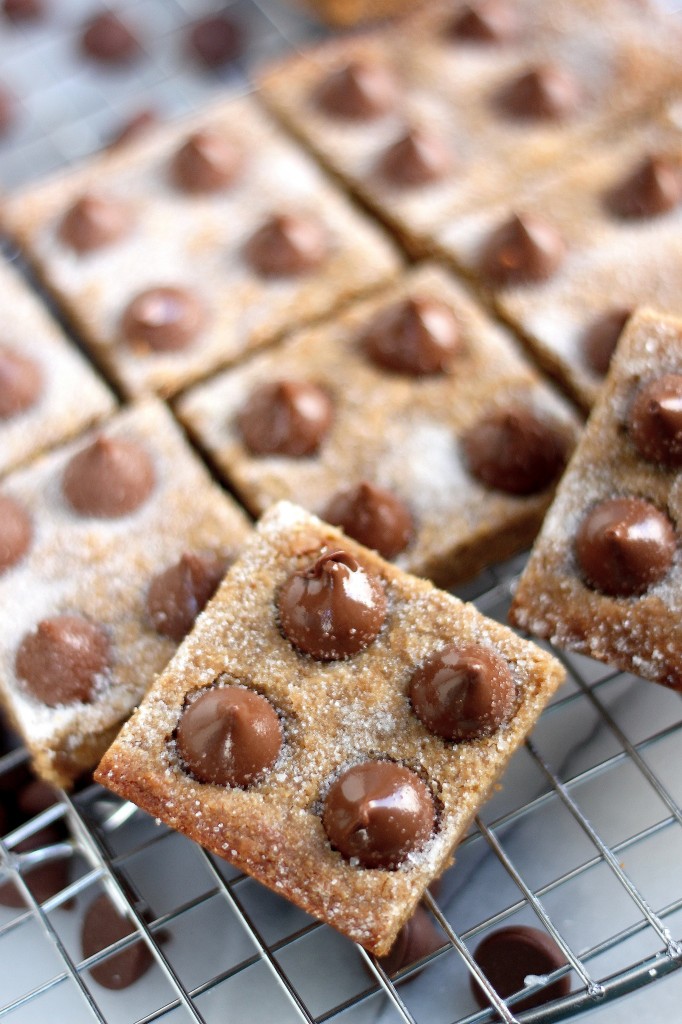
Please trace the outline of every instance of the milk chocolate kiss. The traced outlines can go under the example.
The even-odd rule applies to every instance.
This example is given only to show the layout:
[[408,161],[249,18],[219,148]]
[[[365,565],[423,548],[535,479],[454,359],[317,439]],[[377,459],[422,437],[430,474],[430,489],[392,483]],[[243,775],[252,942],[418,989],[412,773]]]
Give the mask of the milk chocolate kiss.
[[224,786],[247,787],[259,781],[278,758],[282,744],[282,729],[276,712],[267,699],[256,692],[239,686],[230,685],[206,689],[188,704],[182,714],[176,732],[177,750],[185,766],[199,781]]
[[510,718],[515,706],[516,688],[508,663],[491,649],[474,643],[448,645],[430,655],[412,675],[409,688],[409,696],[415,714],[430,731],[448,740],[470,740],[490,735]]
[[316,105],[329,116],[352,121],[366,121],[373,120],[387,113],[394,107],[397,97],[397,90],[393,77],[386,68],[368,61],[356,60],[333,72],[319,87],[316,94]]
[[89,702],[93,699],[98,678],[106,672],[110,664],[109,642],[103,627],[79,615],[65,614],[42,620],[34,631],[25,636],[17,651],[15,665],[17,675],[34,697],[51,707],[76,702]]
[[302,457],[312,455],[317,451],[327,435],[333,419],[333,407],[330,397],[322,388],[307,382],[284,380],[262,385],[253,391],[238,414],[237,421],[242,438],[248,449],[255,455],[282,455],[292,457]]
[[628,433],[634,445],[645,459],[669,469],[678,469],[682,467],[682,374],[666,374],[645,384],[635,396],[628,418]]
[[420,777],[406,767],[389,761],[373,760],[350,767],[332,784],[324,801],[322,821],[332,846],[348,859],[356,859],[364,868],[395,869],[411,854],[422,848],[433,832],[436,821],[436,811],[430,791]]
[[341,491],[331,498],[322,516],[326,521],[343,529],[346,534],[365,546],[377,550],[385,559],[393,558],[407,547],[413,532],[412,516],[403,501],[391,492],[365,480],[355,486]]
[[5,346],[0,346],[0,420],[7,420],[28,410],[37,404],[43,389],[43,374],[40,366],[33,359]]
[[525,213],[517,213],[493,231],[482,247],[479,260],[479,267],[484,277],[493,285],[506,287],[545,281],[554,275],[563,261],[565,254],[565,245],[561,236],[553,224],[541,217]]
[[72,457],[65,469],[62,482],[64,496],[73,509],[82,515],[103,518],[116,518],[133,512],[146,501],[154,487],[155,475],[151,459],[145,450],[135,441],[101,435],[87,447]]
[[612,597],[628,597],[641,595],[667,575],[676,551],[676,539],[673,525],[666,515],[647,500],[637,497],[619,497],[602,501],[589,511],[582,520],[576,535],[575,552],[580,571],[587,584],[600,592]]
[[440,300],[426,296],[412,296],[381,311],[371,322],[362,339],[366,352],[375,363],[386,369],[415,376],[424,376],[445,372],[462,347],[459,325],[451,307]]
[[68,209],[59,226],[58,232],[61,243],[80,254],[86,254],[111,245],[131,232],[133,224],[132,211],[127,203],[119,199],[94,192],[90,192],[83,195]]
[[569,437],[552,422],[519,404],[493,411],[483,417],[463,435],[461,442],[466,463],[471,474],[488,487],[515,495],[522,496],[540,492],[554,482],[564,468],[570,449]]
[[281,627],[285,635],[298,650],[322,661],[340,660],[353,656],[373,642],[381,630],[386,615],[387,605],[383,582],[376,576],[371,574],[348,552],[337,550],[321,554],[312,565],[291,575],[281,587],[278,598],[278,609]]

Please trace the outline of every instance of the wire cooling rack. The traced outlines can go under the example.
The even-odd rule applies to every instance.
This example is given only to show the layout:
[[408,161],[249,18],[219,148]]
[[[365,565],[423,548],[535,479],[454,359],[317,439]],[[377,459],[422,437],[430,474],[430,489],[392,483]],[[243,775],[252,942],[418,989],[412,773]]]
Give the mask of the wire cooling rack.
[[[501,783],[458,850],[456,863],[423,902],[441,936],[440,948],[392,978],[364,951],[195,845],[94,785],[59,801],[0,840],[0,882],[13,884],[23,906],[0,906],[0,1019],[19,1024],[102,1022],[128,1024],[161,1020],[166,1024],[291,1024],[333,1021],[343,1024],[481,1024],[496,1021],[546,1024],[586,1015],[604,1024],[678,1020],[682,974],[651,987],[682,966],[682,774],[682,716],[679,695],[579,657],[557,653],[568,669],[568,680],[543,715],[529,742],[516,754]],[[139,0],[108,5],[130,17],[142,39],[146,58],[126,73],[104,72],[76,59],[74,39],[85,16],[107,5],[95,0],[54,0],[48,21],[30,28],[0,26],[0,80],[16,94],[19,114],[15,131],[0,146],[0,180],[6,188],[39,177],[100,147],[127,117],[146,106],[172,117],[197,108],[220,88],[249,89],[244,60],[215,76],[200,72],[184,56],[185,27],[212,7],[200,0]],[[503,1000],[491,992],[492,1009],[479,1011],[469,987],[471,973],[487,985],[472,956],[480,940],[500,926],[521,923],[545,929],[560,946],[567,965],[532,983],[537,990],[567,975],[571,994],[537,1009],[515,1014],[520,995]],[[228,9],[244,28],[249,62],[265,60],[309,42],[320,30],[276,0],[235,0]],[[84,960],[79,934],[86,907],[102,892],[131,920],[131,934]],[[489,571],[460,594],[504,622],[513,583],[523,563],[518,559]],[[149,949],[153,966],[127,990],[109,991],[94,980],[92,968],[139,942]],[[68,864],[61,889],[42,903],[36,901],[30,868],[52,860]],[[15,789],[28,774],[26,751],[18,747],[0,757],[0,790]],[[22,853],[27,841],[55,823],[62,828],[63,840]]]
[[[391,979],[360,949],[217,858],[94,785],[59,802],[0,841],[6,874],[23,896],[24,909],[0,908],[0,1019],[33,1024],[47,1020],[120,1024],[150,1021],[269,1024],[334,1021],[345,1024],[475,1024],[494,1021],[545,1022],[567,1020],[663,978],[682,966],[682,821],[679,758],[682,751],[682,706],[677,694],[577,656],[564,656],[569,680],[544,713],[529,742],[515,756],[498,789],[459,848],[456,863],[424,902],[442,936],[440,948]],[[554,937],[566,959],[566,966],[535,982],[536,989],[568,974],[570,996],[515,1016],[514,1000],[493,999],[496,1010],[479,1011],[468,988],[469,972],[483,979],[471,955],[481,939],[499,926],[520,923],[542,928]],[[83,960],[79,936],[84,909],[103,891],[135,924],[130,936]],[[150,947],[154,966],[128,990],[113,993],[101,987],[89,973],[101,960],[140,941]],[[467,593],[486,614],[504,620],[519,560],[485,574]],[[27,869],[46,859],[69,858],[70,883],[41,905],[35,902]],[[13,852],[21,842],[58,819],[67,826],[69,839],[24,855]],[[23,768],[27,755],[19,748],[0,759],[0,786]],[[612,1020],[627,1021],[628,999],[615,1006]],[[645,1020],[659,1021],[653,994]]]

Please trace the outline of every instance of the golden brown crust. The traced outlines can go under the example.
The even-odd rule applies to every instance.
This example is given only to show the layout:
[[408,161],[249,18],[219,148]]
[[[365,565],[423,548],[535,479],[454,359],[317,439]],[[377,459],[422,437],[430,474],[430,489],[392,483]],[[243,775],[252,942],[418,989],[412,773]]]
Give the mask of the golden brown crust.
[[[563,677],[563,670],[550,656],[426,582],[408,576],[298,508],[282,502],[264,516],[255,536],[176,656],[103,759],[96,776],[100,782],[192,838],[379,955],[386,952],[430,881],[451,862],[452,852],[493,783]],[[393,758],[416,770],[429,784],[440,808],[439,830],[424,849],[395,871],[361,869],[347,861],[328,844],[317,809],[327,787],[340,769],[369,757]],[[389,601],[389,616],[377,641],[348,661],[322,664],[298,653],[278,630],[273,595],[292,570],[307,563],[322,548],[342,546],[384,579]],[[253,687],[268,697],[283,717],[286,744],[271,774],[249,791],[198,784],[182,770],[171,738],[188,694],[222,677]],[[454,746],[431,735],[411,712],[406,692],[411,672],[430,650],[456,637],[491,645],[509,660],[518,686],[518,707],[511,721],[491,737]]]
[[680,612],[680,550],[667,576],[640,597],[622,598],[606,596],[585,585],[578,572],[574,552],[575,532],[585,513],[598,501],[615,496],[644,497],[669,515],[679,535],[682,528],[682,487],[679,472],[644,461],[630,440],[624,423],[637,386],[664,373],[682,373],[682,320],[643,310],[632,319],[622,338],[606,382],[556,496],[516,592],[510,615],[512,623],[538,636],[549,638],[558,646],[577,651],[675,689],[682,689],[682,616]]

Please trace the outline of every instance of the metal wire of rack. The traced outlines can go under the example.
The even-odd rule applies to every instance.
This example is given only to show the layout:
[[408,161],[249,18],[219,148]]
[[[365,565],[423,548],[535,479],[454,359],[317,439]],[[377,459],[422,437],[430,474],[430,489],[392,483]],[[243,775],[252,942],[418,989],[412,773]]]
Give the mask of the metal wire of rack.
[[[682,785],[677,767],[682,749],[682,719],[678,695],[576,656],[556,652],[568,669],[568,681],[544,713],[530,741],[515,756],[503,780],[457,851],[457,861],[423,902],[443,936],[439,949],[392,977],[365,952],[213,856],[93,785],[56,803],[0,839],[0,880],[15,887],[21,907],[0,906],[0,1019],[16,1024],[37,1024],[46,1020],[124,1024],[244,1021],[255,1024],[335,1021],[344,1024],[484,1024],[494,1021],[540,1024],[571,1019],[670,976],[682,965]],[[77,66],[73,56],[74,27],[92,10],[90,0],[67,0],[44,33],[37,28],[0,36],[0,77],[21,96],[22,122],[10,144],[0,147],[0,179],[9,186],[46,173],[99,147],[119,122],[141,105],[156,105],[167,116],[196,109],[219,88],[249,89],[244,62],[220,76],[203,76],[182,57],[182,32],[208,6],[199,0],[145,0],[109,4],[128,13],[152,42],[140,72],[121,78]],[[472,956],[479,941],[498,926],[511,923],[533,924],[553,935],[567,964],[533,984],[538,989],[566,975],[571,994],[537,1009],[514,1013],[521,995],[500,1000]],[[229,7],[248,33],[250,60],[266,59],[306,43],[319,30],[275,0],[237,0]],[[102,892],[131,919],[132,933],[84,960],[79,935],[83,910]],[[152,968],[129,989],[114,993],[101,987],[90,972],[106,958],[142,942],[151,952]],[[520,558],[486,573],[460,594],[503,622]],[[37,902],[29,868],[59,859],[68,862],[68,881],[47,899]],[[0,788],[10,788],[27,774],[27,754],[19,747],[0,757]],[[64,839],[22,853],[23,844],[55,823],[63,825]],[[488,993],[492,1008],[480,1011],[469,989],[470,973]],[[619,1001],[610,1020],[627,1020],[627,999]],[[646,1020],[659,1020],[653,998]]]

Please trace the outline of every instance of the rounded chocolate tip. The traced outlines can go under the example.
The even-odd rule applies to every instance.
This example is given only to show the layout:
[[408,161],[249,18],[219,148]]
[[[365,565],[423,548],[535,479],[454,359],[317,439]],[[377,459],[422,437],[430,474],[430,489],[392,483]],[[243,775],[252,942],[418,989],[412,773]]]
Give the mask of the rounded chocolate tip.
[[319,86],[316,95],[316,101],[319,108],[331,117],[354,121],[362,121],[373,120],[386,114],[394,107],[397,97],[397,89],[393,77],[386,67],[366,61],[356,60],[335,71]]
[[32,527],[30,518],[25,508],[12,498],[5,495],[0,495],[0,575],[19,562],[27,551],[32,538]]
[[176,286],[158,286],[143,291],[132,300],[124,311],[122,319],[122,332],[127,343],[140,351],[173,352],[188,348],[196,339],[206,322],[206,311],[196,293],[189,289]]
[[155,110],[151,108],[143,108],[125,120],[111,138],[108,144],[110,148],[126,145],[142,137],[159,124],[161,119]]
[[155,483],[155,473],[150,457],[137,442],[100,436],[90,445],[72,457],[64,472],[62,488],[64,495],[73,509],[82,515],[103,518],[117,518],[133,512],[144,503],[151,493]]
[[670,569],[676,550],[676,540],[674,528],[667,516],[645,499],[620,497],[600,502],[584,517],[577,532],[575,550],[580,571],[586,584],[606,595],[616,597],[638,596],[663,579]]
[[470,473],[488,487],[518,496],[526,496],[540,492],[555,482],[565,466],[570,450],[570,437],[558,425],[522,406],[514,406],[493,411],[473,425],[464,435],[461,442],[466,463]]
[[254,455],[282,455],[290,457],[302,457],[315,454],[327,435],[333,419],[333,405],[330,397],[322,388],[310,383],[283,380],[260,386],[253,391],[236,418],[245,445]]
[[148,591],[146,601],[148,615],[156,632],[179,642],[190,632],[197,616],[203,609],[215,592],[226,571],[228,561],[215,553],[184,553],[178,562],[153,578]]
[[514,710],[516,695],[515,683],[508,664],[500,655],[486,647],[472,643],[464,645],[449,645],[431,654],[413,674],[409,689],[409,695],[415,714],[430,731],[445,739],[457,741],[476,739],[490,735],[510,718]]
[[446,941],[442,932],[437,928],[431,915],[423,907],[418,906],[413,915],[401,929],[389,953],[379,958],[379,962],[386,973],[392,975],[403,969],[423,959],[443,947]]
[[538,216],[527,214],[517,214],[493,231],[483,246],[480,257],[480,271],[488,281],[497,286],[512,286],[545,281],[553,276],[563,261],[565,254],[565,245],[561,236],[553,224]]
[[343,529],[346,534],[365,546],[377,550],[384,558],[391,559],[405,549],[409,543],[413,532],[413,523],[411,515],[405,503],[392,492],[364,480],[355,486],[342,490],[333,496],[322,515],[326,521]]
[[42,371],[38,364],[32,359],[4,346],[0,346],[0,420],[7,420],[28,410],[36,404],[41,394],[43,386]]
[[63,244],[79,253],[87,253],[108,246],[130,233],[133,225],[132,213],[127,203],[109,196],[92,193],[87,193],[79,198],[67,211],[58,228],[59,239]]
[[431,375],[445,372],[462,347],[459,326],[452,310],[445,302],[425,296],[417,297],[408,298],[380,312],[370,324],[363,338],[363,344],[370,358],[381,367],[397,372],[419,376]]
[[[556,943],[548,934],[532,927],[517,925],[498,929],[483,939],[474,952],[474,958],[496,991],[503,999],[523,990],[527,976],[543,976],[554,971],[566,963],[565,957]],[[530,1009],[567,995],[570,990],[570,977],[566,975],[532,995],[514,1003],[514,1012]],[[485,993],[473,976],[470,983],[473,995],[481,1009],[491,1005]]]
[[[82,955],[84,959],[91,957],[134,932],[135,928],[131,921],[120,913],[106,895],[102,894],[94,899],[87,908],[82,923],[80,936]],[[121,951],[108,957],[89,969],[94,980],[103,987],[112,990],[121,990],[129,987],[145,974],[152,963],[151,953],[143,941],[136,941]]]
[[329,251],[329,238],[325,227],[317,218],[310,215],[282,213],[271,216],[251,237],[245,245],[244,255],[251,268],[262,277],[293,277],[311,272],[323,263]]
[[16,673],[33,696],[50,707],[77,702],[88,702],[93,699],[97,683],[110,666],[109,642],[103,627],[81,616],[65,614],[42,620],[34,631],[24,637],[17,651],[15,665]]
[[176,742],[179,755],[185,766],[199,781],[224,786],[247,787],[258,782],[277,760],[282,746],[282,728],[277,714],[267,699],[254,691],[232,685],[205,690],[187,705],[181,716],[176,733]]
[[667,374],[646,384],[636,395],[628,419],[628,429],[631,440],[644,458],[667,468],[682,468],[682,374]]
[[422,129],[410,129],[401,138],[386,149],[378,160],[378,172],[388,182],[401,188],[407,188],[430,184],[443,179],[451,169],[453,164],[451,153],[443,141],[436,135]]
[[520,28],[517,9],[507,0],[478,0],[478,2],[465,3],[446,29],[446,35],[453,40],[469,43],[488,45],[505,43],[514,39],[519,33]]
[[677,207],[682,201],[682,164],[664,155],[648,155],[638,167],[606,195],[606,203],[611,213],[623,219],[645,219],[661,215]]
[[128,63],[140,54],[140,45],[136,36],[127,24],[116,15],[110,12],[104,12],[91,19],[84,28],[81,40],[81,48],[86,55],[99,62],[112,65]]
[[420,850],[432,835],[437,820],[433,798],[426,784],[411,770],[394,762],[373,760],[351,767],[334,781],[325,797],[322,818],[323,826],[333,847],[348,859],[356,859],[365,868],[396,869],[410,855]]
[[607,311],[596,318],[586,329],[582,339],[583,354],[588,367],[597,375],[604,376],[608,371],[612,357],[623,329],[632,312],[631,308],[619,307]]
[[530,69],[502,89],[496,96],[496,104],[503,114],[517,120],[552,121],[562,121],[574,114],[579,107],[581,99],[580,88],[572,75],[562,68],[551,65],[542,65]]
[[192,134],[174,156],[171,166],[171,175],[179,188],[190,193],[208,193],[223,190],[234,182],[242,166],[242,155],[240,149],[229,139],[218,132],[206,129]]
[[313,565],[290,576],[281,588],[278,599],[278,610],[282,630],[294,647],[318,660],[343,660],[361,651],[374,641],[380,632],[386,616],[387,604],[383,584],[379,578],[372,575],[349,553],[338,550],[322,554]]
[[188,51],[192,57],[209,69],[218,69],[240,57],[244,49],[244,33],[239,24],[233,19],[222,13],[202,18],[190,28],[188,38]]
[[44,0],[3,0],[2,7],[3,13],[7,19],[18,22],[38,20],[44,16],[45,12],[45,5]]

